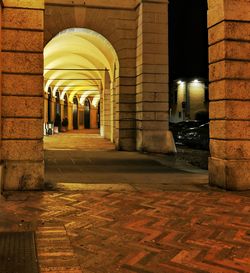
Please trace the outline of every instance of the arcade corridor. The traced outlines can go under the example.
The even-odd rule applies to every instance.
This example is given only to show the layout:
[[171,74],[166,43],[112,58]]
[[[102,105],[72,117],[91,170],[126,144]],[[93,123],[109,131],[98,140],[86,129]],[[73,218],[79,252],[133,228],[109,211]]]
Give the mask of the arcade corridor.
[[[250,9],[249,0],[211,0],[207,1],[208,57],[209,79],[210,156],[208,172],[199,170],[177,160],[174,155],[176,148],[169,126],[170,119],[169,64],[169,23],[168,12],[170,0],[0,0],[0,190],[0,232],[2,236],[0,243],[0,273],[30,273],[31,262],[40,269],[31,273],[237,273],[250,272],[250,81],[249,44]],[[19,241],[11,246],[9,236],[22,237],[22,233],[31,232],[29,247],[33,254],[20,246]],[[60,134],[44,137],[47,125],[54,128]],[[187,89],[180,105],[188,109],[189,98]],[[100,134],[96,131],[81,131],[85,128],[100,129]],[[182,10],[189,16],[188,11],[181,6]]]

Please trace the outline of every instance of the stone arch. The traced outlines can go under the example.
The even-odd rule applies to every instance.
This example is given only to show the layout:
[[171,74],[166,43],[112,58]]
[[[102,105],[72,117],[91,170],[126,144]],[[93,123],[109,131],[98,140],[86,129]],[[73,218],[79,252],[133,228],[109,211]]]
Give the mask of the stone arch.
[[[102,106],[106,108],[110,108],[108,117],[105,122],[114,125],[114,117],[119,114],[115,112],[115,99],[111,96],[115,95],[115,91],[110,92],[110,88],[114,88],[117,84],[117,80],[119,77],[119,62],[117,54],[112,45],[104,36],[92,30],[84,28],[70,28],[62,31],[49,41],[44,50],[44,64],[45,92],[47,92],[48,88],[52,88],[56,93],[60,88],[61,92],[61,99],[63,99],[65,94],[68,94],[68,99],[69,103],[73,104],[73,100],[76,95],[79,100],[79,104],[83,105],[85,98],[92,97],[95,107],[103,94],[103,90],[108,91],[109,100],[107,104]],[[115,129],[107,128],[110,132],[103,135],[114,141]]]
[[[119,61],[119,65],[113,64],[114,69],[113,73],[110,77],[113,81],[111,87],[110,93],[113,98],[111,102],[114,105],[110,112],[111,119],[117,121],[116,124],[112,120],[110,126],[111,134],[110,139],[115,142],[118,149],[127,150],[136,150],[136,137],[135,133],[136,127],[135,119],[136,97],[136,47],[138,7],[134,0],[129,0],[121,3],[103,3],[94,1],[93,5],[83,4],[75,6],[69,1],[63,4],[57,1],[58,4],[52,4],[52,1],[45,1],[45,44],[49,43],[57,34],[68,28],[85,28],[94,31],[108,40],[117,54]],[[118,102],[121,107],[115,107]],[[102,88],[104,91],[105,87],[103,84]],[[96,84],[94,81],[92,84]]]

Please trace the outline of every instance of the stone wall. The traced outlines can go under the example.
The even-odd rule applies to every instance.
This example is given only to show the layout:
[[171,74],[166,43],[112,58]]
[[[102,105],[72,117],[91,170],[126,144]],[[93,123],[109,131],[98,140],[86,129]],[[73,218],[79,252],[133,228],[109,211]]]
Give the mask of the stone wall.
[[239,190],[250,189],[250,87],[250,5],[249,0],[209,0],[208,22],[209,34],[209,73],[210,81],[209,94],[211,102],[210,105],[210,116],[211,120],[210,125],[210,144],[211,156],[209,164],[209,175],[211,184],[232,190]]
[[43,31],[44,27],[43,22],[44,4],[42,0],[32,1],[5,0],[2,15],[2,79],[1,83],[2,89],[2,144],[1,151],[5,166],[4,188],[7,190],[14,189],[25,190],[42,188],[44,176],[43,151],[43,45]]

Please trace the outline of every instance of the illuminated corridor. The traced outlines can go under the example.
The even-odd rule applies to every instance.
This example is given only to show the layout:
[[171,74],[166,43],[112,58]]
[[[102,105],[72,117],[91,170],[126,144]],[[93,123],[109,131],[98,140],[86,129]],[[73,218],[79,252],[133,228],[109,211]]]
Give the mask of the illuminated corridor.
[[[0,251],[0,273],[201,273],[250,273],[250,56],[250,9],[249,0],[121,0],[0,0]],[[209,143],[208,171],[195,168],[181,158],[175,145],[171,115],[174,121],[196,118],[208,109],[207,139]],[[178,34],[171,26],[171,13],[175,19],[179,11],[190,21],[192,35],[187,30],[187,25],[180,15],[180,41],[172,46],[189,56],[190,62],[178,52],[172,62],[191,73],[191,66],[201,60],[196,49],[202,48],[209,56],[204,67],[209,74],[201,90],[201,77],[192,74],[171,83],[171,75],[174,71],[171,66],[171,33]],[[200,46],[192,37],[200,38],[197,28],[201,24],[191,13],[198,2],[207,2],[204,12],[206,42]],[[194,130],[188,136],[198,136]],[[194,51],[194,56],[188,50],[191,46]],[[171,11],[173,2],[177,6]]]
[[67,150],[98,151],[107,151],[115,149],[115,145],[108,140],[100,136],[98,129],[89,129],[85,130],[84,129],[80,130],[74,130],[66,132],[59,134],[55,134],[52,136],[44,136],[44,150]]

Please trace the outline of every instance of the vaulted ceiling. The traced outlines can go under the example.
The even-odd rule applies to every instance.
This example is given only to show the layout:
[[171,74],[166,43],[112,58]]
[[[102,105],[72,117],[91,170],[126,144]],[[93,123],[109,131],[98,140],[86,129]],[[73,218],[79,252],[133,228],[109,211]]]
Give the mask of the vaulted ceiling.
[[65,94],[67,94],[71,103],[76,94],[80,98],[80,103],[84,103],[85,98],[89,96],[100,97],[100,91],[104,85],[105,77],[105,73],[109,73],[110,80],[113,81],[116,73],[118,73],[119,67],[117,55],[114,49],[107,39],[106,39],[101,35],[91,30],[80,28],[76,28],[72,29],[68,29],[60,33],[47,44],[44,50],[44,89],[47,93],[50,87],[54,96],[58,90],[59,91],[63,100]]

